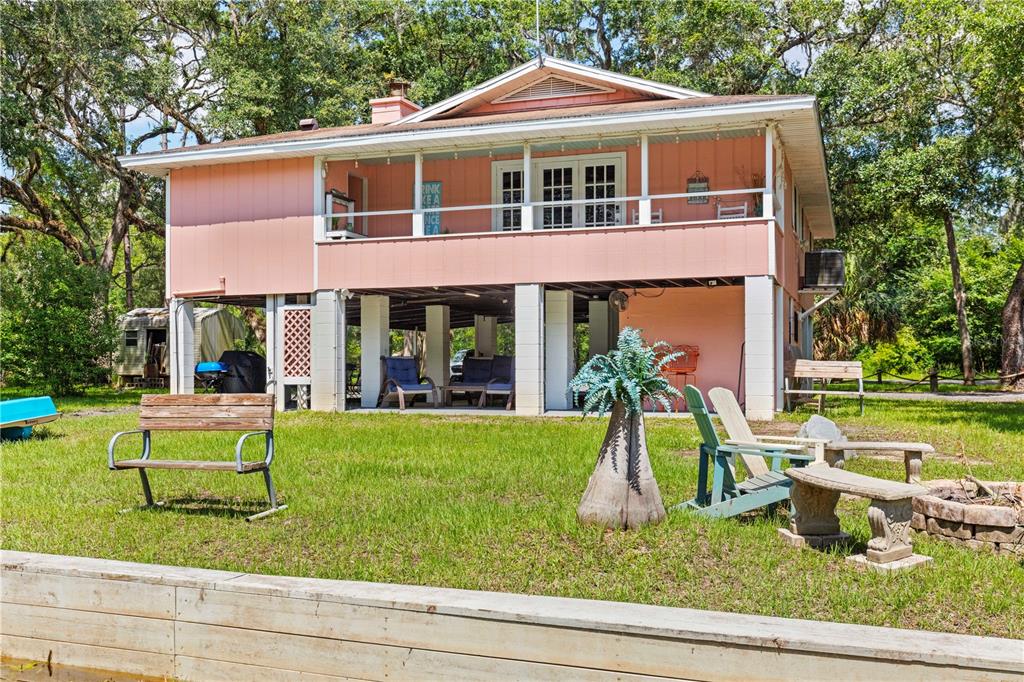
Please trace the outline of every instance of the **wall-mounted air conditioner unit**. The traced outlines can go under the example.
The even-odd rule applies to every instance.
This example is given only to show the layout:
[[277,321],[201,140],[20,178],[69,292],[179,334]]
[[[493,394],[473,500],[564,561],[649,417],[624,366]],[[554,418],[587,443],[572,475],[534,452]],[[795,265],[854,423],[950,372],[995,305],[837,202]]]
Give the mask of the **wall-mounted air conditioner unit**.
[[804,274],[801,280],[801,289],[810,290],[816,290],[841,289],[845,284],[845,269],[844,264],[845,254],[841,250],[812,250],[805,253],[805,261]]

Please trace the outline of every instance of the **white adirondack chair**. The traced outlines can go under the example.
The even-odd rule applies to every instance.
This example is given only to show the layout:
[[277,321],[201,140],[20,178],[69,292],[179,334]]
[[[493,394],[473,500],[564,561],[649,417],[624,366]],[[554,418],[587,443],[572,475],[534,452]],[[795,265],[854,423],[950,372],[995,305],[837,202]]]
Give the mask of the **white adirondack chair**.
[[[719,387],[709,390],[709,396],[719,417],[723,424],[729,437],[726,443],[730,445],[750,446],[767,445],[786,446],[788,450],[804,452],[809,455],[814,455],[814,464],[825,463],[825,446],[830,442],[823,439],[816,439],[782,436],[754,435],[732,391]],[[764,467],[763,459],[760,461]],[[750,472],[756,475],[758,472]]]

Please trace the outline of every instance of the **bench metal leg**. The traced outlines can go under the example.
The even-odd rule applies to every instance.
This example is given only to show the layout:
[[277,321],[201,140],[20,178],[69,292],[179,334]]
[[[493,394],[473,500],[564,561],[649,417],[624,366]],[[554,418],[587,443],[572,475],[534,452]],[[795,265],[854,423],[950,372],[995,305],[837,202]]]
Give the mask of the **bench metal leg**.
[[270,509],[246,517],[246,521],[249,522],[260,519],[287,508],[287,505],[278,505],[277,501],[276,492],[272,480],[269,468],[262,470],[270,502]]
[[145,498],[147,506],[153,506],[154,503],[146,470],[142,468],[138,469]]

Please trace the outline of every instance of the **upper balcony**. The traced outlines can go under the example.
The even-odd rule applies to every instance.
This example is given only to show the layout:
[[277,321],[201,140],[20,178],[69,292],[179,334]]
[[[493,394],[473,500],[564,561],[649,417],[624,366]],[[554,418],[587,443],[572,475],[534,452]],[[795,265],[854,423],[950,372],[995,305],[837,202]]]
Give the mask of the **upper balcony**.
[[412,155],[320,160],[318,196],[324,197],[317,220],[317,286],[354,289],[584,281],[628,281],[742,276],[770,273],[774,235],[763,205],[773,200],[766,186],[766,139],[760,128],[685,134],[666,134],[483,147]]

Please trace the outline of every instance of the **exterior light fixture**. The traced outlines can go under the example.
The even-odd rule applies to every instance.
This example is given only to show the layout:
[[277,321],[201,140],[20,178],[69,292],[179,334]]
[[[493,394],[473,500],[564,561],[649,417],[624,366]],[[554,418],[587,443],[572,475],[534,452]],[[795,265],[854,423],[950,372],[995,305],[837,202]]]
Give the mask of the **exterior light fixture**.
[[389,154],[387,157],[386,163],[390,166],[391,164],[391,157]]
[[464,292],[464,295],[468,297],[476,298],[480,298],[480,294],[472,292]]
[[354,160],[354,167],[358,169],[359,167],[359,159],[357,158],[355,159]]

